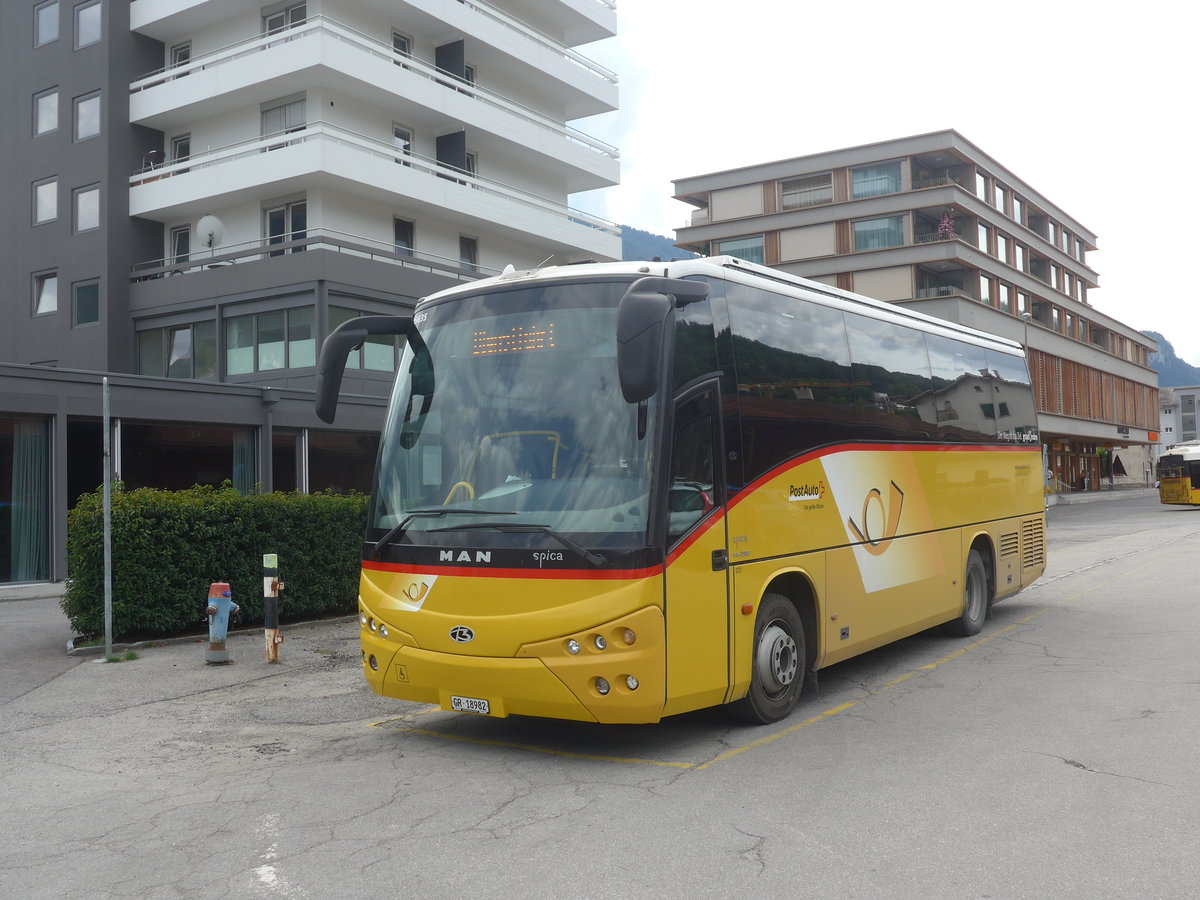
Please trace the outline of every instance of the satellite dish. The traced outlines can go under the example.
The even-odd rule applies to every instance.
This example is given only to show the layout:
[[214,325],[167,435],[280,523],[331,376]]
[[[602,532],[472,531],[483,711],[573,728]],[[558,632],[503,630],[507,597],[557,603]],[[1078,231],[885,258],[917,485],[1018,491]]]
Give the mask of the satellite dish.
[[219,245],[224,238],[224,224],[214,215],[204,215],[199,220],[196,226],[199,242],[204,246],[211,249]]

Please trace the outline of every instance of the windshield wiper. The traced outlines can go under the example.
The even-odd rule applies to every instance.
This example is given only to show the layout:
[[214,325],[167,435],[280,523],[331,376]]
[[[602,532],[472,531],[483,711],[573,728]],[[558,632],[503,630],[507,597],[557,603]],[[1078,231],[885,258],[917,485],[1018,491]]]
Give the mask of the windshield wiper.
[[481,509],[451,508],[431,508],[414,510],[385,533],[373,546],[371,553],[371,558],[377,558],[380,551],[384,546],[398,540],[413,520],[419,518],[438,518],[450,515],[514,515],[516,512]]
[[594,566],[601,567],[608,563],[607,558],[586,548],[567,537],[545,525],[537,524],[473,523],[429,530],[432,532],[446,532],[472,530],[494,530],[510,533],[538,533],[547,535],[581,556]]

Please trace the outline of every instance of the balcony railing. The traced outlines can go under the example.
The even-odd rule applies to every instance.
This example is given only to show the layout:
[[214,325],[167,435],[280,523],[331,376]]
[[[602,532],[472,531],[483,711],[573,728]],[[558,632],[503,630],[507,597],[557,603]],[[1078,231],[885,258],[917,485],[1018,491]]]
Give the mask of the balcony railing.
[[463,81],[450,74],[416,58],[399,53],[389,45],[323,16],[313,16],[294,27],[241,41],[179,64],[159,69],[131,83],[130,94],[137,94],[198,72],[228,64],[279,45],[318,36],[348,44],[373,57],[397,64],[412,74],[445,87],[451,87],[478,100],[481,104],[504,112],[615,161],[620,155],[617,148],[504,96]]
[[223,268],[233,265],[312,250],[323,250],[415,269],[464,281],[470,281],[497,274],[499,270],[414,250],[404,252],[397,250],[393,244],[329,229],[309,228],[300,236],[266,238],[233,244],[210,250],[202,249],[184,256],[174,256],[135,264],[131,271],[130,282],[138,282]]
[[[480,0],[458,0],[463,6],[472,10],[510,30],[516,32],[574,63],[603,80],[615,86],[618,82],[617,74],[596,62],[580,54],[551,37]],[[615,3],[610,0],[597,0],[603,5],[615,10]]]
[[913,190],[952,185],[962,186],[955,175],[941,175],[935,176],[915,177],[913,180]]
[[620,226],[595,216],[499,182],[479,177],[428,158],[403,152],[392,145],[319,120],[297,130],[277,133],[237,143],[158,167],[146,168],[130,177],[130,189],[157,181],[216,166],[313,141],[326,141],[353,149],[374,158],[392,161],[416,172],[454,181],[489,195],[535,209],[573,224],[587,227],[615,236],[620,236]]
[[956,231],[948,233],[942,232],[936,232],[920,233],[915,236],[915,244],[925,244],[951,240],[967,240],[964,236]]

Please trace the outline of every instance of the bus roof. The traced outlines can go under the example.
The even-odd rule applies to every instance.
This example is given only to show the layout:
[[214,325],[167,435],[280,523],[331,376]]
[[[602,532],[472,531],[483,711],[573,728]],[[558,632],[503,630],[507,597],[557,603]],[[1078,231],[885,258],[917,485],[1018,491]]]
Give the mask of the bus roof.
[[773,290],[826,305],[882,319],[902,322],[922,330],[942,333],[1021,356],[1022,348],[1018,342],[900,306],[864,296],[778,270],[728,256],[716,256],[666,262],[629,261],[605,263],[588,263],[523,270],[506,270],[503,274],[446,289],[419,300],[418,304],[477,292],[500,286],[607,278],[654,276],[673,278],[702,275],[749,285],[769,281]]

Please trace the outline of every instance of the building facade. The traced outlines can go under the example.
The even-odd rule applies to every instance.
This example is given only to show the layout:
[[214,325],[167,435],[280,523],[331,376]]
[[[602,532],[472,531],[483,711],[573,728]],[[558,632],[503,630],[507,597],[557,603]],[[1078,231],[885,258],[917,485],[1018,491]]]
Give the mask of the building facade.
[[1158,439],[1157,376],[1148,361],[1156,343],[1089,304],[1088,294],[1099,282],[1086,257],[1096,248],[1096,236],[1066,212],[953,130],[949,130],[675,180],[675,196],[697,208],[688,226],[677,230],[677,245],[703,253],[739,257],[1016,340],[1027,348],[1051,488],[1058,490],[1090,490],[1112,481],[1109,460],[1120,449],[1128,479],[1140,483],[1149,477],[1149,447]]
[[617,77],[575,48],[617,33],[613,0],[314,0],[262,4],[243,0],[13,0],[0,4],[0,81],[10,128],[0,140],[4,233],[0,251],[0,516],[37,554],[0,551],[0,583],[63,578],[66,511],[80,491],[94,489],[101,477],[100,377],[111,374],[115,472],[128,486],[231,482],[241,490],[368,488],[376,432],[402,347],[392,339],[367,343],[351,361],[336,429],[318,422],[311,411],[316,354],[324,335],[350,317],[410,310],[420,296],[514,266],[620,258],[619,228],[568,206],[570,194],[615,184],[619,178],[618,150],[570,126],[571,121],[617,108]]

